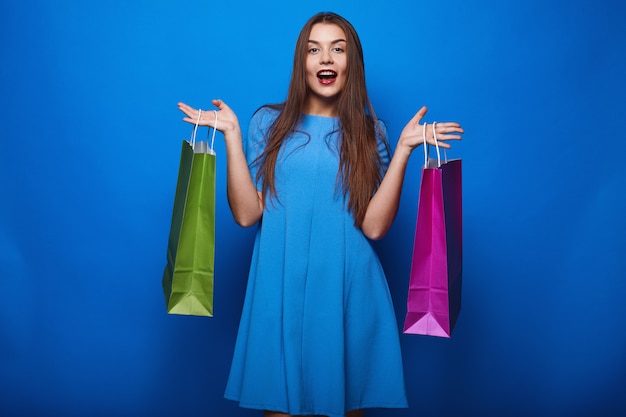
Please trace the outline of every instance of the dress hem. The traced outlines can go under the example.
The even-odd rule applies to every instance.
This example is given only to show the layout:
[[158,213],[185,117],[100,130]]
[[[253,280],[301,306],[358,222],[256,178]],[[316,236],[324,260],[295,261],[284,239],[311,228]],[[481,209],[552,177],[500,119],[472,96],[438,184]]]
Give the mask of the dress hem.
[[240,400],[238,396],[226,394],[223,397],[229,400],[238,402],[240,407],[249,409],[253,409],[269,411],[289,414],[293,416],[304,416],[321,415],[331,417],[344,417],[349,412],[362,409],[404,409],[409,408],[407,403],[383,403],[379,402],[365,403],[354,406],[347,407],[345,412],[339,414],[326,410],[317,409],[311,410],[298,410],[296,414],[281,406],[277,406],[266,404],[247,403]]

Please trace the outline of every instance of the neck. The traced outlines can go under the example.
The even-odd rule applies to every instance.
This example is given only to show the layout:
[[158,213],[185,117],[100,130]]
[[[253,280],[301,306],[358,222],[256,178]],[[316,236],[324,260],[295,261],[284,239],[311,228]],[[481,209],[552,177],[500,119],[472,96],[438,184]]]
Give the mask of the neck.
[[336,98],[328,99],[318,97],[314,96],[309,96],[306,104],[304,110],[306,114],[319,116],[330,117],[336,117],[338,114],[337,106],[337,102]]

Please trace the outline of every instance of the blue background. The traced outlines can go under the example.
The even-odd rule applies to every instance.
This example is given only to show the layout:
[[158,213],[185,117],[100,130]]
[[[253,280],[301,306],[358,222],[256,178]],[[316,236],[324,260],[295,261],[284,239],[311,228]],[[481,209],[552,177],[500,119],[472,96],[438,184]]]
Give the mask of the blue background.
[[[626,110],[626,6],[620,1],[371,1],[263,2],[151,1],[3,0],[0,9],[0,136],[0,416],[260,416],[222,398],[242,303],[254,229],[236,227],[225,200],[225,150],[219,134],[215,318],[166,315],[161,280],[182,139],[192,131],[176,108],[177,100],[208,109],[212,98],[223,98],[237,111],[244,129],[257,106],[285,99],[295,41],[302,24],[317,11],[334,10],[352,21],[364,43],[369,91],[378,114],[388,123],[393,144],[408,119],[425,103],[431,109],[426,120],[458,120],[466,130],[465,140],[449,154],[464,161],[464,306],[452,340],[402,334],[410,410],[370,411],[369,416],[626,416],[626,196],[624,125]],[[376,244],[388,275],[400,326],[404,318],[421,164],[421,150],[410,161],[398,218],[388,236]]]

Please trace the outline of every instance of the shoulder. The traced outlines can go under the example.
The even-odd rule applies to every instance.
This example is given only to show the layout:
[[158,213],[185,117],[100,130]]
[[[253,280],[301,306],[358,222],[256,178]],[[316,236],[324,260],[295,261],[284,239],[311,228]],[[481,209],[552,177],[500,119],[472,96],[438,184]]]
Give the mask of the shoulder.
[[375,123],[375,130],[378,143],[379,142],[388,142],[388,128],[386,122],[380,119],[377,119]]
[[382,162],[384,166],[388,165],[390,161],[391,153],[388,138],[388,130],[387,125],[382,119],[377,119],[373,120],[377,144],[377,149],[380,156]]
[[264,141],[268,132],[276,120],[280,113],[280,109],[276,108],[276,106],[269,105],[265,105],[256,110],[252,116],[248,127],[247,142],[252,143],[259,143]]
[[256,112],[252,115],[250,125],[264,130],[271,126],[278,117],[282,109],[278,106],[272,105],[265,105],[254,111]]
[[248,127],[248,131],[244,145],[244,151],[250,155],[259,155],[264,149],[268,134],[277,118],[280,114],[281,110],[278,106],[270,105],[265,105],[256,110],[252,116]]
[[384,138],[387,138],[388,129],[387,124],[384,120],[380,119],[377,119],[377,122],[380,129],[380,131],[379,135],[381,135],[381,133]]

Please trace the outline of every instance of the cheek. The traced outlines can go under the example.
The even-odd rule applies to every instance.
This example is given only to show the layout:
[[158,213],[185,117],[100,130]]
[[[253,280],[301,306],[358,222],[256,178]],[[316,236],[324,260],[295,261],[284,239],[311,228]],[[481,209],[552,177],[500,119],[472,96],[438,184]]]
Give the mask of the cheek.
[[339,65],[340,71],[344,74],[342,75],[346,75],[348,70],[347,60],[345,58]]
[[316,75],[316,72],[314,63],[310,57],[309,56],[305,62],[305,66],[307,75]]

